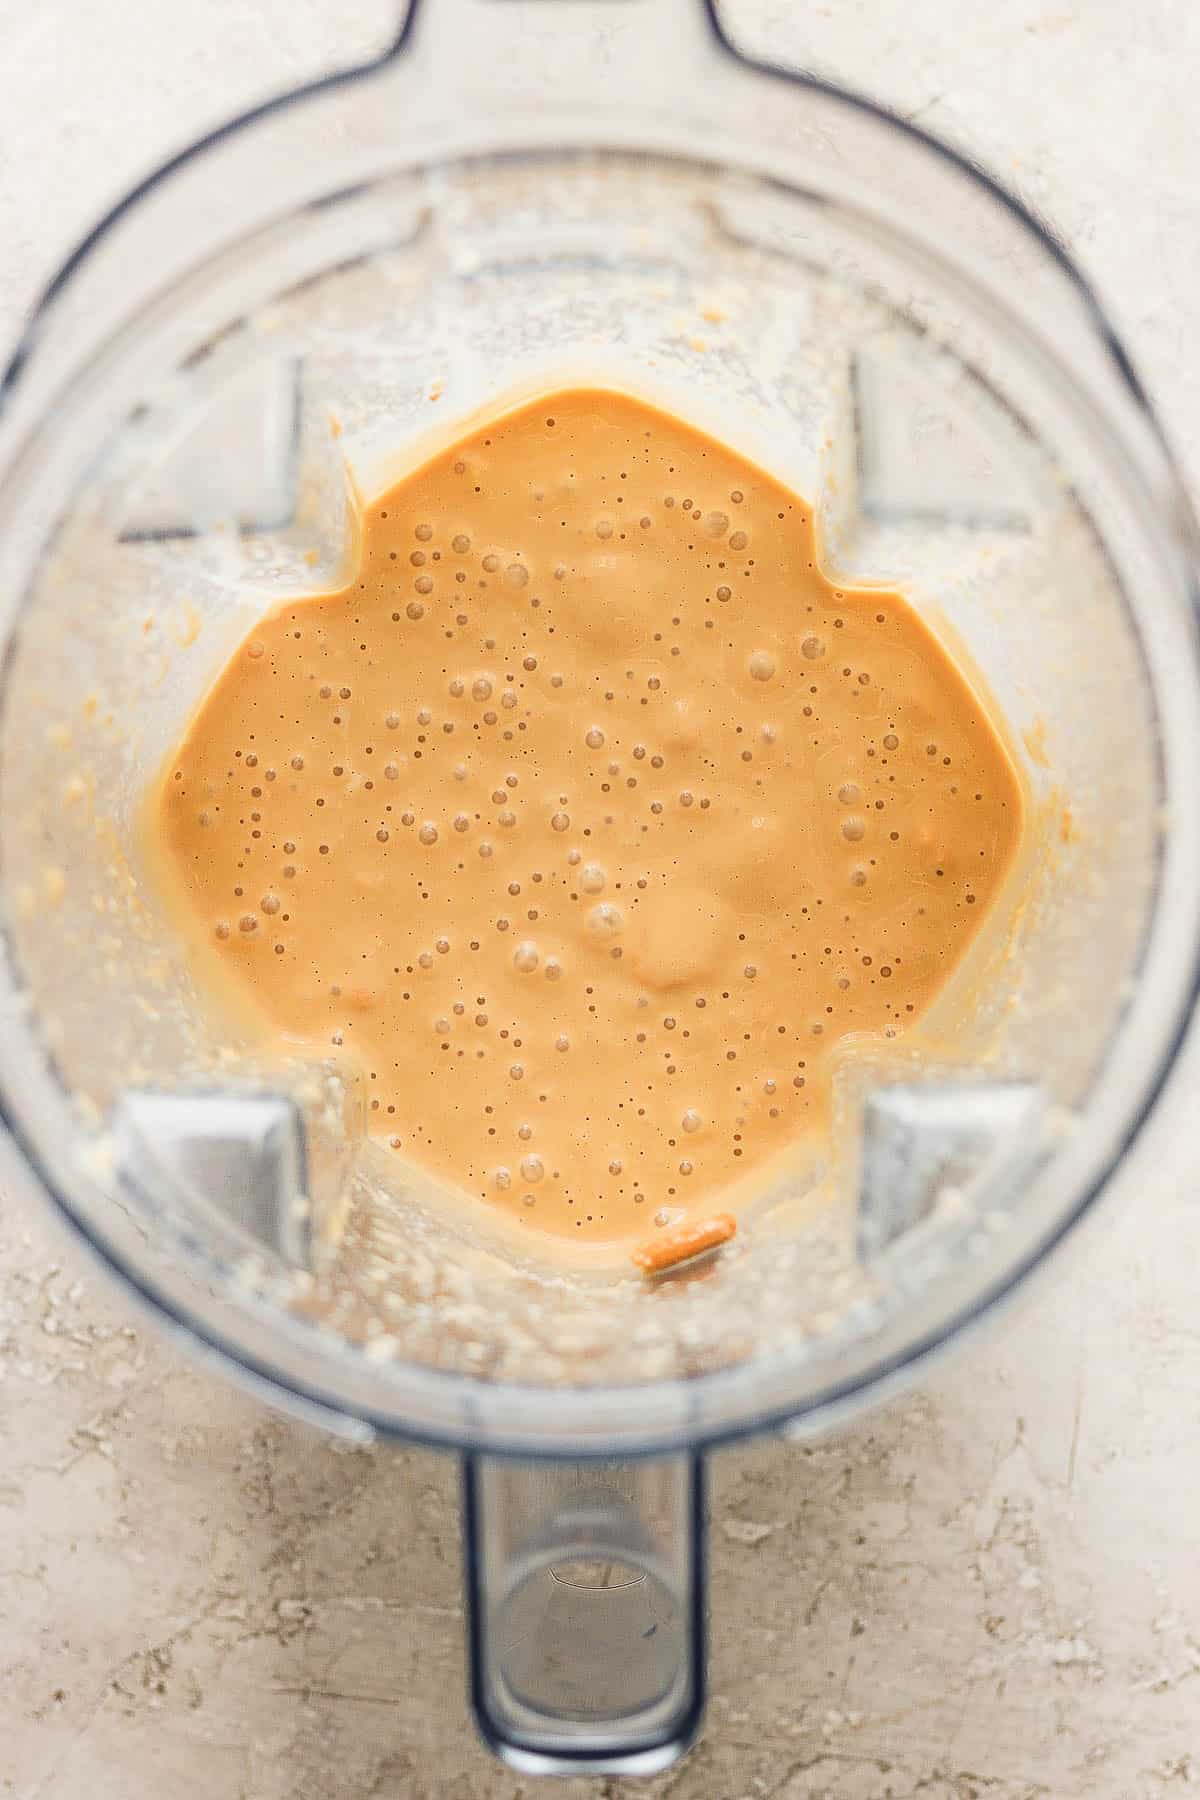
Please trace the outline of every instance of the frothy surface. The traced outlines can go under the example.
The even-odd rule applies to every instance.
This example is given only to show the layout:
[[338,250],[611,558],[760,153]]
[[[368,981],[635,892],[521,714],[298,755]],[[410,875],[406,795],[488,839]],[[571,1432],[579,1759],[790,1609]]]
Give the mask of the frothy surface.
[[368,1073],[372,1127],[398,1152],[535,1230],[603,1244],[644,1235],[713,1204],[717,1191],[828,1122],[830,1053],[846,1033],[897,1033],[927,1010],[975,934],[1011,863],[1023,824],[1020,787],[1006,751],[969,683],[898,593],[837,589],[817,570],[808,505],[751,463],[676,418],[615,392],[573,390],[551,394],[475,429],[383,496],[365,515],[362,568],[346,590],[287,602],[261,621],[219,677],[166,768],[154,818],[188,899],[186,927],[232,970],[272,1025],[329,1053],[350,1046]]

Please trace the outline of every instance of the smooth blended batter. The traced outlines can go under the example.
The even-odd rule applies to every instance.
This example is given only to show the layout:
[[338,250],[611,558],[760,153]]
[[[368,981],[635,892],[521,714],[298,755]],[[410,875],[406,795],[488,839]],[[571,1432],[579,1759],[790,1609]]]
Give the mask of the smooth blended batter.
[[599,1244],[642,1237],[713,1210],[718,1190],[828,1123],[830,1054],[847,1033],[894,1034],[927,1010],[975,935],[1013,860],[1023,823],[1019,779],[978,695],[897,592],[837,589],[817,569],[809,507],[759,468],[676,418],[613,391],[557,391],[473,429],[366,509],[360,569],[345,590],[284,602],[258,625],[218,679],[166,767],[153,818],[187,898],[180,927],[209,944],[274,1027],[328,1054],[351,1047],[367,1074],[373,1128],[398,1153],[537,1231]]

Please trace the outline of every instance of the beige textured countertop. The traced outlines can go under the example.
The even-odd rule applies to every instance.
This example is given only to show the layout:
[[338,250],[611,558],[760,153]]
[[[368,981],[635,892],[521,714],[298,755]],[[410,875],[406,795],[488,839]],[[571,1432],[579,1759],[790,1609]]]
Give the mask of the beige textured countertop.
[[[1106,1207],[1014,1313],[941,1369],[922,1393],[815,1450],[771,1441],[723,1453],[714,1463],[714,1691],[704,1745],[680,1768],[632,1790],[684,1800],[903,1800],[1132,1800],[1200,1787],[1200,1163],[1195,1124],[1200,1064],[1195,1044],[1167,1107]],[[464,1698],[455,1465],[426,1452],[348,1452],[275,1418],[139,1326],[51,1219],[0,1201],[0,1795],[29,1800],[478,1800],[530,1794],[537,1785],[494,1767],[473,1739]],[[986,160],[1057,224],[1108,297],[1190,470],[1200,477],[1200,238],[1198,227],[1200,12],[1190,0],[1008,0],[987,8],[949,0],[742,0],[730,9],[756,41],[851,77]],[[380,44],[391,20],[390,0],[368,0],[341,31],[333,0],[63,0],[55,7],[0,0],[0,338],[8,338],[41,281],[98,210],[164,154],[248,100]],[[560,1791],[600,1797],[607,1784],[578,1781]]]

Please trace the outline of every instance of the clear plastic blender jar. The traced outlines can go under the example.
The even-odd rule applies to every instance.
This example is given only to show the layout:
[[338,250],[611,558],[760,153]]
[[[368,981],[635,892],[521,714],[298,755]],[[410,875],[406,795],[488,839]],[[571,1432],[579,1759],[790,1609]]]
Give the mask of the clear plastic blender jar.
[[[0,911],[4,926],[0,1092],[11,1172],[42,1190],[149,1306],[268,1398],[345,1435],[408,1435],[464,1455],[473,1696],[485,1735],[510,1761],[533,1770],[647,1771],[666,1764],[695,1733],[703,1698],[702,1453],[708,1444],[791,1421],[807,1432],[831,1427],[1008,1293],[1090,1205],[1155,1105],[1193,1003],[1200,935],[1200,827],[1190,790],[1200,748],[1195,525],[1155,420],[1105,316],[1058,244],[992,182],[933,140],[853,95],[739,57],[702,0],[421,0],[388,57],[265,106],[177,158],[100,224],[48,290],[5,378],[0,426]],[[255,617],[283,596],[335,583],[351,554],[354,500],[432,429],[507,390],[581,375],[656,395],[756,457],[815,501],[826,563],[850,580],[898,583],[978,668],[1010,724],[1029,788],[1030,849],[1010,898],[955,981],[953,1041],[915,1036],[888,1062],[846,1064],[829,1164],[760,1197],[724,1257],[657,1284],[565,1274],[513,1256],[422,1185],[383,1169],[349,1068],[267,1058],[198,992],[157,900],[136,831],[143,794],[186,717]]]

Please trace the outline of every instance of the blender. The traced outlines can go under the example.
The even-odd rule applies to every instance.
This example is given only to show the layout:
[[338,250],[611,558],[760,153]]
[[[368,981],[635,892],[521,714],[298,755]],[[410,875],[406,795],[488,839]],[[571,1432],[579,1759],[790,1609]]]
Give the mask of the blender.
[[[1091,1204],[1156,1103],[1193,1005],[1200,940],[1200,825],[1186,797],[1200,746],[1196,527],[1156,421],[1106,317],[1058,243],[964,159],[855,95],[739,56],[704,0],[419,0],[386,57],[266,105],[172,161],[100,224],[46,291],[4,379],[0,420],[0,919],[0,1093],[9,1173],[41,1190],[142,1302],[264,1398],[347,1437],[409,1436],[462,1455],[472,1695],[484,1736],[511,1764],[530,1771],[644,1773],[667,1765],[699,1728],[704,1688],[703,1451],[751,1430],[825,1431],[892,1387],[1016,1286]],[[160,905],[139,829],[144,794],[186,719],[252,621],[283,597],[338,585],[354,554],[357,496],[495,395],[579,377],[645,392],[753,456],[814,501],[825,565],[848,581],[899,584],[994,693],[1028,784],[1029,854],[941,1006],[885,1060],[846,1062],[827,1163],[758,1196],[731,1251],[655,1283],[572,1274],[517,1255],[378,1154],[351,1066],[267,1055],[199,989]]]

